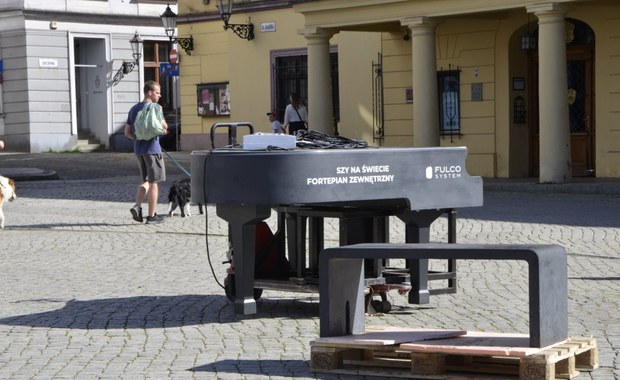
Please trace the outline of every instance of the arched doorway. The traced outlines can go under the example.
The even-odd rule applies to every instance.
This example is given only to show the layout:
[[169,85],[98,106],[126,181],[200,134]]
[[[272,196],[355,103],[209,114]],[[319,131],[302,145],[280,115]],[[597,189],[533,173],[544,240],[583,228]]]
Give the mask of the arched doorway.
[[[566,19],[567,80],[568,79],[567,99],[569,106],[569,125],[571,137],[571,158],[574,177],[595,176],[595,123],[594,58],[595,40],[593,30],[586,23],[573,19]],[[538,88],[539,84],[538,69],[538,50],[532,50],[529,54],[529,60],[528,69],[530,81],[529,87],[530,91],[529,96],[532,102],[531,112],[529,116],[531,156],[530,175],[537,177],[539,173],[539,131]],[[537,31],[532,36],[536,37]]]

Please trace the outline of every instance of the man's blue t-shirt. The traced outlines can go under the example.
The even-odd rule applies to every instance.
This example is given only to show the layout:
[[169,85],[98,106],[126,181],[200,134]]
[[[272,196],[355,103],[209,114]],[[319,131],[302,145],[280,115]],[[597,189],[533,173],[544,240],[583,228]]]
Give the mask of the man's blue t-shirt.
[[[161,154],[162,152],[161,147],[159,143],[159,135],[150,140],[139,140],[135,139],[135,133],[134,122],[138,112],[144,107],[147,102],[140,102],[131,108],[128,114],[127,124],[131,126],[132,130],[132,134],[134,137],[134,152],[136,155],[157,154]],[[161,108],[160,104],[156,105]]]

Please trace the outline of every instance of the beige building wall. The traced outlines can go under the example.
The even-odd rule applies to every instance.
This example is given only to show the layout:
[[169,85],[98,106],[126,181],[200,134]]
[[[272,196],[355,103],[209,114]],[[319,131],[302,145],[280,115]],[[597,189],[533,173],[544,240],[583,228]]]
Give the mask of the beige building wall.
[[[493,176],[495,171],[497,150],[496,134],[495,83],[496,69],[495,42],[499,24],[497,20],[469,18],[465,20],[447,21],[439,24],[436,31],[437,70],[461,70],[460,96],[461,136],[442,136],[440,146],[467,146],[469,150],[468,169],[478,175]],[[403,39],[403,33],[383,33],[385,104],[386,123],[385,146],[413,146],[413,110],[416,100],[411,104],[406,102],[406,91],[412,87],[411,60],[411,42]],[[482,87],[483,101],[471,101],[471,83],[480,83]]]
[[383,33],[382,37],[383,51],[382,49],[383,62],[384,108],[385,122],[383,146],[398,147],[407,147],[413,145],[412,130],[412,123],[413,111],[412,104],[406,101],[406,91],[412,88],[412,81],[411,42],[403,40],[404,33]]
[[[208,137],[213,123],[250,122],[258,132],[272,132],[266,113],[272,108],[272,78],[271,53],[289,49],[306,49],[306,38],[297,33],[303,26],[303,16],[289,8],[248,14],[235,14],[230,23],[247,23],[250,16],[255,28],[255,40],[249,41],[240,38],[229,30],[224,32],[222,19],[179,26],[180,36],[192,35],[194,39],[194,51],[190,57],[181,52],[181,112],[183,124],[183,150],[207,149],[211,147]],[[341,135],[372,142],[372,115],[371,72],[372,64],[381,48],[381,33],[343,32],[331,37],[330,44],[338,49],[339,54],[340,123]],[[197,116],[197,102],[196,85],[202,83],[230,82],[231,116],[207,117]],[[184,7],[215,11],[214,5],[202,5],[201,1],[195,0],[180,4],[180,12],[186,11]],[[276,22],[276,32],[260,32],[260,25],[267,22]],[[241,127],[239,137],[247,133],[247,129]]]
[[[442,20],[436,29],[437,70],[461,69],[460,107],[462,136],[445,136],[441,138],[441,146],[468,146],[468,170],[472,173],[486,177],[526,177],[529,171],[530,147],[528,124],[515,124],[513,120],[513,99],[520,94],[526,101],[526,109],[530,110],[527,88],[529,84],[527,55],[520,47],[520,37],[527,32],[528,21],[532,30],[536,27],[536,16],[528,16],[525,10],[513,10],[495,18],[484,15]],[[620,130],[618,120],[619,95],[618,91],[619,77],[618,62],[620,55],[613,53],[613,41],[619,37],[620,28],[611,24],[618,21],[618,7],[607,8],[596,5],[580,7],[568,13],[567,17],[585,21],[596,33],[596,71],[595,78],[596,98],[596,176],[601,177],[618,177],[620,173]],[[411,45],[403,41],[401,34],[383,33],[383,40],[386,129],[385,146],[412,146],[412,105],[405,102],[405,89],[411,86]],[[473,101],[471,97],[471,87],[473,83],[482,83],[482,101]],[[527,86],[523,92],[511,89],[513,77],[523,77]]]
[[[531,147],[529,145],[529,131],[527,123],[515,123],[513,118],[514,112],[514,101],[516,97],[524,97],[526,110],[529,116],[531,111],[528,93],[529,88],[528,59],[526,52],[521,49],[521,36],[534,29],[535,23],[534,18],[523,13],[518,13],[513,17],[500,23],[500,32],[501,38],[508,41],[506,49],[498,49],[499,56],[496,60],[501,60],[502,56],[507,57],[508,65],[498,65],[498,74],[497,99],[507,99],[507,101],[499,101],[495,103],[496,114],[505,116],[497,119],[497,139],[501,139],[502,143],[498,144],[498,160],[497,177],[528,177],[529,167],[528,168]],[[523,78],[526,84],[525,90],[521,91],[512,89],[512,78]]]
[[592,27],[596,36],[595,65],[595,76],[596,96],[595,100],[596,130],[596,153],[597,177],[620,177],[620,46],[620,12],[618,6],[610,7],[588,6],[579,14],[580,18]]
[[[417,101],[407,102],[406,94],[412,85],[411,41],[403,40],[403,29],[395,28],[392,21],[405,16],[406,1],[383,4],[380,8],[369,4],[345,15],[337,10],[338,1],[329,1],[322,10],[306,18],[291,8],[246,14],[235,13],[231,23],[247,23],[249,16],[256,27],[256,40],[250,41],[242,40],[230,31],[223,31],[221,19],[179,25],[180,35],[194,35],[195,50],[192,56],[181,56],[181,79],[183,134],[184,150],[205,148],[205,138],[214,122],[248,121],[254,124],[258,131],[269,132],[269,127],[265,112],[271,108],[271,79],[270,52],[283,49],[306,48],[306,40],[296,32],[305,25],[324,25],[338,30],[337,23],[346,24],[346,29],[354,31],[356,21],[364,31],[337,32],[330,42],[339,52],[340,101],[341,113],[339,132],[344,136],[368,141],[371,145],[392,146],[413,146],[413,109]],[[532,149],[528,124],[516,124],[513,119],[515,96],[524,96],[528,113],[534,100],[528,98],[529,85],[527,53],[520,48],[520,36],[537,26],[537,18],[525,10],[525,3],[511,5],[504,1],[496,1],[504,9],[474,14],[447,14],[444,10],[461,9],[460,0],[454,0],[454,8],[442,1],[442,12],[437,16],[436,39],[437,70],[457,69],[461,71],[460,96],[461,136],[441,136],[441,146],[466,146],[469,152],[468,173],[488,177],[523,177],[529,175]],[[617,48],[620,37],[620,6],[612,2],[595,0],[587,3],[572,3],[565,17],[578,19],[588,24],[595,32],[595,77],[596,177],[620,177],[620,55]],[[230,117],[200,117],[196,115],[196,83],[230,81],[232,111]],[[380,52],[383,58],[385,135],[383,140],[373,140],[372,99],[372,64]],[[190,0],[180,4],[180,12],[215,12],[214,4],[206,5],[200,0]],[[260,22],[276,22],[276,33],[260,33]],[[472,100],[472,84],[482,85],[482,101]],[[516,77],[525,78],[525,90],[513,90],[511,81]],[[433,2],[421,1],[416,11],[432,13]],[[382,31],[380,26],[366,27],[369,20],[376,20],[388,28]],[[482,8],[487,1],[479,0],[474,3]]]
[[372,145],[376,145],[373,141],[373,114],[372,83],[373,79],[372,64],[378,62],[378,55],[381,51],[381,34],[374,32],[342,32],[337,36],[338,46],[339,74],[340,106],[340,121],[338,127],[339,133],[345,137],[367,141]]
[[[497,36],[498,20],[473,17],[439,24],[437,28],[437,70],[459,69],[461,73],[460,78],[460,96],[461,136],[442,136],[441,141],[441,146],[467,146],[469,150],[468,161],[468,169],[482,176],[493,176],[496,167],[497,143],[495,134],[496,130],[497,117],[494,107],[496,99],[496,82],[497,62],[495,58],[495,43]],[[472,100],[471,86],[475,83],[482,85],[482,101],[476,101]]]

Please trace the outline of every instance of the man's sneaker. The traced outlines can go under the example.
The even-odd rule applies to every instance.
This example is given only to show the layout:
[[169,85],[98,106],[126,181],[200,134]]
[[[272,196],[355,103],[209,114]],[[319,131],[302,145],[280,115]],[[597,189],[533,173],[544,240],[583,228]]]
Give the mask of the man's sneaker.
[[146,219],[146,223],[149,224],[154,224],[163,223],[164,221],[164,217],[160,215],[156,214],[153,216],[147,216]]
[[143,220],[142,212],[142,208],[137,206],[135,206],[131,208],[130,211],[134,220],[138,222],[142,223],[144,219]]

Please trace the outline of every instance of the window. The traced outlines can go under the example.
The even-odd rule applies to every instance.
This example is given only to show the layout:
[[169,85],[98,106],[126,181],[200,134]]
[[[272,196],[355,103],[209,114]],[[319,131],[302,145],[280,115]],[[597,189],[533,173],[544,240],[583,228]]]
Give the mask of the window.
[[156,81],[160,84],[162,97],[160,101],[165,114],[167,114],[174,111],[174,94],[173,77],[164,77],[160,75],[160,63],[167,63],[169,60],[169,55],[171,47],[170,42],[160,41],[144,41],[143,55],[144,57],[144,81],[152,80]]
[[[307,85],[307,51],[303,49],[275,53],[272,55],[273,73],[273,104],[280,120],[282,120],[291,93],[297,93],[300,97],[303,103],[307,105],[308,92]],[[335,124],[340,120],[339,106],[338,67],[338,55],[334,48],[330,54],[331,85],[333,104],[333,112]]]
[[447,70],[438,72],[438,81],[440,130],[440,135],[460,135],[460,129],[460,70]]
[[307,57],[304,53],[303,55],[295,55],[276,57],[275,62],[275,108],[280,119],[283,119],[285,109],[289,101],[289,97],[291,93],[297,93],[303,103],[307,105],[307,98],[308,94],[307,83]]

